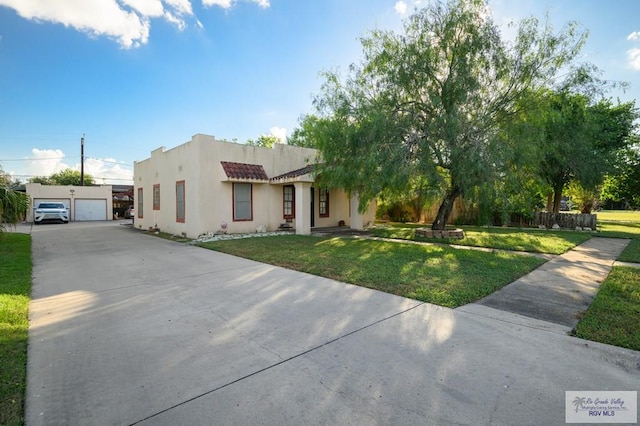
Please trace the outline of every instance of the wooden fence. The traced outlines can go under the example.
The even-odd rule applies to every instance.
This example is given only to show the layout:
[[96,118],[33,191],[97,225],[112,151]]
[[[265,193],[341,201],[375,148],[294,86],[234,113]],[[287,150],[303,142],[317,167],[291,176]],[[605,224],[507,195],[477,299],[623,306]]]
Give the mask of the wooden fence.
[[564,229],[589,228],[592,230],[596,230],[597,216],[593,214],[582,214],[560,213],[536,212],[532,219],[527,219],[519,218],[520,226],[538,227],[542,225],[551,230],[555,224]]

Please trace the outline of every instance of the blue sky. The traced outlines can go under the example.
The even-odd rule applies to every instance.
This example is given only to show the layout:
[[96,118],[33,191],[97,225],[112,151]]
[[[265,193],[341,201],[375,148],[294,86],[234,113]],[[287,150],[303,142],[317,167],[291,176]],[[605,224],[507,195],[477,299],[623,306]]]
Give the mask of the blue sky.
[[[68,167],[80,169],[80,138],[85,135],[85,170],[97,178],[97,183],[131,183],[133,162],[146,159],[157,146],[174,147],[189,140],[196,132],[241,142],[263,134],[290,135],[302,114],[312,112],[312,98],[323,84],[318,72],[329,69],[347,70],[349,64],[361,60],[358,37],[373,29],[401,30],[403,17],[428,2],[411,0],[0,0],[0,167],[24,181],[32,175],[48,175]],[[543,18],[547,11],[556,28],[570,20],[577,21],[591,33],[582,58],[602,68],[606,79],[630,82],[630,91],[609,93],[627,102],[640,96],[640,4],[637,0],[489,0],[495,21],[500,24],[532,15]]]

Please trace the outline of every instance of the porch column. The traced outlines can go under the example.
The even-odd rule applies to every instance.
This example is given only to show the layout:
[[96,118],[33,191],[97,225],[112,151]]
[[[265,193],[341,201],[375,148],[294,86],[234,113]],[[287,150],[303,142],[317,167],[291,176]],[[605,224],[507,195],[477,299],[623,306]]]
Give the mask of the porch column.
[[351,196],[350,201],[350,209],[351,213],[350,226],[351,229],[360,230],[364,229],[364,216],[358,212],[359,198],[357,194]]
[[296,234],[305,235],[311,235],[311,202],[310,189],[312,184],[307,182],[297,182],[294,184],[295,188],[295,226]]

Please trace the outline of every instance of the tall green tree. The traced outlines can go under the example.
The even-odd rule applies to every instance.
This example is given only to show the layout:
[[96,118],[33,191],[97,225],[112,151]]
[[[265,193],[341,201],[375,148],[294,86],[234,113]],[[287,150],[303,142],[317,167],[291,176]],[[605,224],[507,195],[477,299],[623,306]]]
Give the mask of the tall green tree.
[[249,138],[246,143],[247,145],[263,147],[271,148],[275,144],[280,142],[277,136],[272,135],[268,135],[262,134],[258,138],[254,140]]
[[582,95],[576,95],[563,92],[558,93],[548,92],[543,102],[543,107],[536,112],[542,119],[542,124],[540,128],[542,138],[541,145],[543,152],[539,165],[541,177],[546,181],[553,196],[551,209],[554,213],[559,211],[563,190],[572,180],[588,176],[584,172],[591,167],[583,161],[589,161],[590,144],[585,142],[589,139],[586,110],[588,99]]
[[[53,174],[48,177],[36,177],[29,179],[29,182],[34,183],[40,183],[44,185],[72,185],[81,186],[81,173],[79,171],[68,168]],[[93,177],[85,172],[84,177],[84,186],[90,186],[95,183]]]
[[0,186],[9,187],[9,188],[16,187],[22,185],[21,179],[15,178],[11,175],[7,173],[0,166]]
[[30,183],[39,183],[43,185],[55,185],[55,183],[52,183],[50,177],[42,176],[35,176],[28,179],[29,184]]
[[[542,93],[536,107],[529,111],[530,119],[537,122],[537,126],[530,134],[529,140],[537,143],[541,154],[539,158],[539,176],[546,181],[553,196],[550,210],[558,213],[563,192],[569,184],[573,183],[575,193],[578,188],[581,195],[596,193],[597,187],[602,184],[605,175],[615,166],[619,151],[624,149],[630,142],[629,138],[634,129],[634,121],[638,116],[633,102],[613,104],[608,98],[595,102],[586,95],[565,90],[559,91],[548,90]],[[585,212],[593,206],[593,202],[585,199],[581,208]]]
[[624,203],[626,208],[640,207],[640,136],[634,134],[633,139],[635,143],[621,152],[614,168],[605,178],[600,197],[603,202],[610,201]]
[[583,45],[586,35],[578,33],[573,23],[559,32],[533,18],[520,22],[514,43],[503,42],[483,0],[451,0],[447,2],[435,2],[407,19],[403,33],[375,31],[361,40],[364,54],[361,65],[352,65],[344,82],[336,72],[326,72],[321,94],[314,100],[319,119],[312,125],[310,136],[323,155],[319,175],[328,185],[341,187],[360,196],[361,208],[383,190],[398,192],[406,191],[417,176],[422,177],[444,194],[433,228],[444,229],[456,198],[499,176],[506,153],[497,137],[501,123],[512,118],[518,98],[530,89],[542,85],[573,60]]
[[311,148],[316,148],[315,131],[320,125],[321,118],[313,114],[307,114],[299,118],[299,127],[295,128],[291,135],[287,139],[287,145]]

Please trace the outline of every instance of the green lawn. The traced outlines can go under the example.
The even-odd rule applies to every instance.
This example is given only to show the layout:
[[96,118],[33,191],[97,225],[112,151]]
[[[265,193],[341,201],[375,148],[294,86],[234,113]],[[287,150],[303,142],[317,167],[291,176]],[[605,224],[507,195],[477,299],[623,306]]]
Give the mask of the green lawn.
[[632,349],[640,351],[640,268],[614,267],[607,279],[603,282],[595,299],[576,328],[576,336],[590,340]]
[[594,235],[590,232],[562,231],[543,231],[536,229],[504,228],[489,228],[469,226],[461,226],[466,236],[462,239],[430,239],[414,236],[414,229],[425,225],[401,224],[390,224],[376,227],[371,231],[379,237],[402,239],[469,246],[486,247],[498,249],[555,254],[561,254],[581,243],[585,242]]
[[598,226],[599,236],[631,239],[630,243],[618,258],[618,260],[628,262],[640,263],[640,222],[635,223],[613,222],[599,222]]
[[31,235],[7,233],[0,233],[0,425],[21,425],[24,421],[24,399],[26,384],[27,339],[28,323],[28,305],[30,296],[32,267],[31,260]]
[[[547,231],[504,228],[484,228],[464,226],[465,236],[464,240],[426,239],[414,238],[413,230],[421,225],[393,224],[376,228],[373,232],[378,237],[436,242],[440,245],[415,245],[392,242],[353,239],[286,236],[204,243],[200,246],[255,260],[306,272],[448,307],[456,307],[479,299],[495,291],[543,263],[540,259],[512,254],[496,254],[450,248],[447,244],[487,247],[499,249],[560,254],[596,235],[603,237],[628,238],[632,241],[618,260],[640,263],[640,223],[599,221],[598,233],[566,231]],[[589,340],[640,350],[640,269],[615,267],[578,325],[576,335]]]
[[443,246],[428,246],[349,238],[323,238],[307,236],[292,235],[212,242],[199,244],[203,247],[259,261],[367,287],[394,294],[449,307],[457,307],[477,300],[493,292],[542,264],[543,260],[529,256],[489,253],[470,250],[461,250]]
[[598,222],[603,221],[614,221],[633,222],[640,223],[640,211],[615,210],[611,210],[607,211],[603,210],[596,213]]

